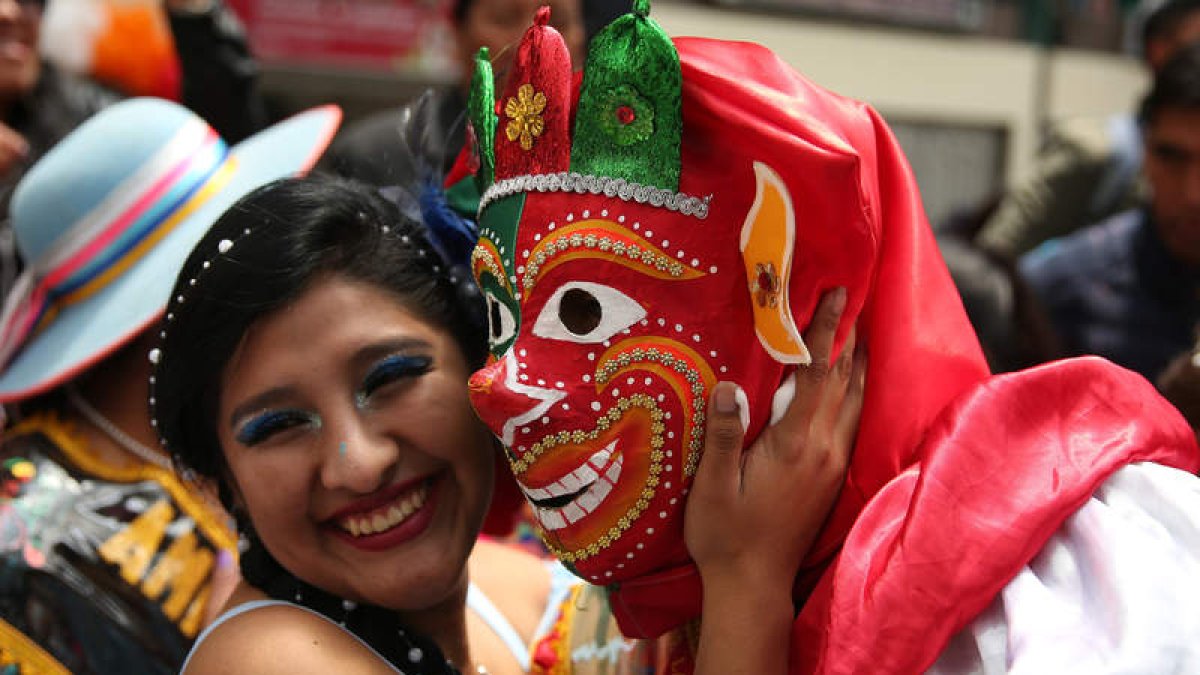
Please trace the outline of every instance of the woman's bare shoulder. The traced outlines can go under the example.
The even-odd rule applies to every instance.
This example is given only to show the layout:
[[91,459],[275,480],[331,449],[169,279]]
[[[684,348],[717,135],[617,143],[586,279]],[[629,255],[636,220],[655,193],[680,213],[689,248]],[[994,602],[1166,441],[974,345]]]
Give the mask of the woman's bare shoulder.
[[538,557],[518,547],[481,538],[477,543],[468,563],[470,579],[519,629],[525,628],[532,630],[540,619],[550,593],[551,577],[546,559]]
[[261,606],[231,617],[214,628],[192,654],[184,675],[201,675],[220,673],[260,673],[268,675],[276,673],[395,673],[393,669],[343,628],[298,606],[287,604]]
[[492,584],[515,585],[519,586],[527,593],[540,588],[548,592],[550,576],[547,559],[536,556],[521,547],[487,539],[480,539],[476,544],[468,562],[470,578],[486,592]]

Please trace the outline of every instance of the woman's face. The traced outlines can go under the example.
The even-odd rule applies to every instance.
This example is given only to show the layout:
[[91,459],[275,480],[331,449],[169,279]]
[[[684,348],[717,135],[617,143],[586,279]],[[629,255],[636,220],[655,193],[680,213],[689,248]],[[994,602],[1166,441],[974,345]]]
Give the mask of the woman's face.
[[441,601],[464,580],[463,569],[489,504],[493,477],[490,435],[472,412],[466,395],[467,365],[453,337],[404,308],[386,291],[362,282],[327,276],[317,281],[292,304],[254,324],[223,372],[217,431],[240,500],[264,545],[286,569],[309,583],[346,598],[404,610],[425,609]]

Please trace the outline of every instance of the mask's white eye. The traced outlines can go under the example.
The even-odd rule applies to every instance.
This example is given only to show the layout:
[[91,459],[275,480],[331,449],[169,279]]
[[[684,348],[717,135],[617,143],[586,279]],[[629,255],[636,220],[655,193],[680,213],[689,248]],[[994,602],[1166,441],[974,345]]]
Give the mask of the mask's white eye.
[[593,283],[578,281],[565,284],[557,289],[541,311],[533,327],[533,334],[542,337],[580,343],[593,343],[600,342],[643,319],[646,313],[643,307],[627,295],[611,287]]
[[489,346],[493,348],[507,345],[515,337],[516,329],[516,322],[513,312],[505,303],[490,292],[485,292],[488,326],[488,336]]

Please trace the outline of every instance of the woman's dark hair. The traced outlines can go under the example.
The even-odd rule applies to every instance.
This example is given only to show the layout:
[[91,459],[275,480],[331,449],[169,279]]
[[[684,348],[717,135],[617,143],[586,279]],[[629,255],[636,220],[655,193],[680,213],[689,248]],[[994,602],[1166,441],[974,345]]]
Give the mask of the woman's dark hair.
[[336,177],[313,177],[277,180],[246,195],[221,216],[188,257],[172,290],[151,387],[151,415],[160,437],[179,465],[217,483],[223,505],[232,508],[224,457],[216,434],[220,379],[228,360],[253,324],[293,302],[317,279],[332,275],[363,282],[390,291],[405,308],[453,335],[471,369],[481,366],[487,354],[481,300],[466,271],[443,262],[429,240],[425,226],[379,195],[374,188]]
[[[227,362],[253,324],[291,304],[316,282],[333,276],[366,283],[389,292],[409,311],[447,331],[459,346],[469,367],[479,367],[487,356],[482,301],[465,267],[466,261],[446,261],[441,253],[465,258],[473,232],[445,206],[442,194],[416,178],[412,190],[393,189],[391,202],[373,187],[332,176],[277,180],[244,196],[222,215],[188,257],[174,286],[164,322],[151,385],[151,417],[162,440],[179,465],[215,482],[222,504],[233,513],[248,545],[239,559],[243,577],[271,597],[304,605],[346,626],[392,664],[415,674],[458,673],[432,640],[400,624],[398,613],[375,605],[355,605],[300,580],[281,566],[264,546],[246,517],[234,507],[226,462],[216,433],[220,384]],[[426,222],[433,223],[437,233],[426,230]]]

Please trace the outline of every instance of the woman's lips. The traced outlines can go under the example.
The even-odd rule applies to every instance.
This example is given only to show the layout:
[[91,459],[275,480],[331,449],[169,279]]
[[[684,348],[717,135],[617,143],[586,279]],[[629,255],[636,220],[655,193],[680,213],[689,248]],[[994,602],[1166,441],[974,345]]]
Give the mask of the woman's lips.
[[417,489],[403,495],[394,501],[370,512],[338,518],[337,525],[355,537],[384,532],[399,524],[408,518],[424,504],[428,495],[428,489],[423,483]]
[[375,551],[388,549],[415,537],[423,532],[431,520],[435,509],[437,488],[440,483],[440,475],[432,475],[394,487],[342,509],[326,521],[331,531],[342,540],[358,548]]

